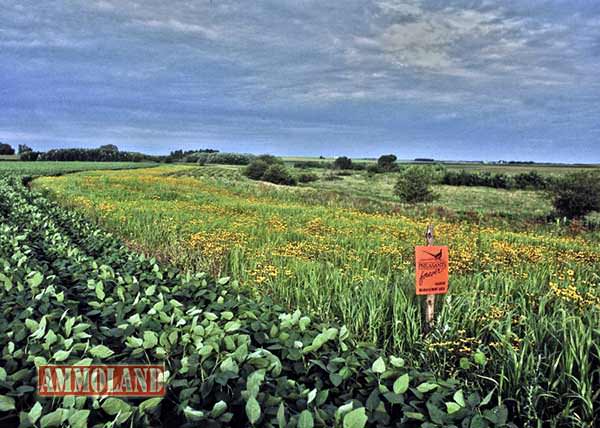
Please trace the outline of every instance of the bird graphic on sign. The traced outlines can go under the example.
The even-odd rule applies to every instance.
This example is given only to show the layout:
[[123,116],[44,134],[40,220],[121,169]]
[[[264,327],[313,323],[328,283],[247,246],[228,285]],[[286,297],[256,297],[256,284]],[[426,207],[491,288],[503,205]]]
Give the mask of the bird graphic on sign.
[[440,249],[438,253],[431,253],[424,250],[422,251],[429,255],[433,257],[433,258],[437,260],[441,260],[442,256],[442,249]]

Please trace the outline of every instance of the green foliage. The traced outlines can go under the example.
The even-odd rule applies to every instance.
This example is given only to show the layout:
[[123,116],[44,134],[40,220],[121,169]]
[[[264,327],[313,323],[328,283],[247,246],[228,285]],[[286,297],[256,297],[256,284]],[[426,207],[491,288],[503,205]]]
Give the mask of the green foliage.
[[[21,186],[18,180],[0,179],[0,273],[0,348],[2,352],[0,411],[3,424],[17,425],[20,418],[43,427],[68,425],[81,427],[92,424],[124,426],[196,425],[216,427],[283,426],[406,427],[443,425],[468,426],[480,419],[489,427],[506,427],[508,415],[506,408],[483,402],[474,392],[461,404],[457,394],[466,386],[456,381],[442,381],[432,374],[406,367],[400,358],[382,357],[375,347],[355,344],[345,328],[306,319],[299,310],[291,313],[267,300],[258,302],[237,291],[237,284],[226,277],[215,282],[203,274],[184,273],[129,250],[113,236],[98,230],[79,215],[63,209]],[[69,364],[77,362],[164,362],[169,371],[167,396],[148,399],[92,399],[36,400],[35,393],[36,365],[54,359]]]
[[305,183],[317,181],[319,177],[315,174],[309,173],[302,173],[297,176],[297,181],[301,183]]
[[13,155],[15,154],[15,150],[8,144],[4,143],[0,143],[0,155]]
[[570,218],[582,217],[593,211],[600,211],[600,172],[577,172],[579,173],[568,174],[554,182],[550,191],[553,197],[553,204],[558,215]]
[[253,161],[245,168],[244,173],[247,177],[253,180],[261,180],[265,172],[270,166],[266,161],[259,159]]
[[[96,149],[77,148],[61,149],[54,149],[37,155],[36,160],[43,161],[74,161],[97,162],[139,162],[158,161],[157,157],[135,152],[120,151],[113,145],[107,145]],[[24,160],[34,160],[28,158]]]
[[412,165],[401,170],[397,181],[394,187],[394,193],[399,197],[401,201],[409,203],[428,202],[432,201],[435,196],[431,188],[433,181],[433,172],[431,168],[424,166]]
[[333,166],[336,169],[340,169],[344,170],[348,169],[352,169],[353,164],[351,159],[345,156],[342,156],[335,159]]
[[387,155],[383,155],[379,157],[377,161],[378,171],[385,172],[389,172],[398,170],[398,165],[396,163],[397,157],[392,154]]
[[245,168],[244,173],[250,179],[270,182],[275,184],[288,185],[296,185],[297,181],[296,180],[287,169],[279,158],[269,155],[260,155]]
[[197,153],[188,155],[182,159],[187,162],[196,162],[201,165],[208,164],[242,165],[248,165],[253,160],[257,158],[253,155],[249,154],[231,153],[226,153],[207,151]]
[[277,184],[288,185],[296,185],[296,181],[294,177],[289,172],[286,167],[280,164],[274,164],[269,166],[262,176],[261,180]]

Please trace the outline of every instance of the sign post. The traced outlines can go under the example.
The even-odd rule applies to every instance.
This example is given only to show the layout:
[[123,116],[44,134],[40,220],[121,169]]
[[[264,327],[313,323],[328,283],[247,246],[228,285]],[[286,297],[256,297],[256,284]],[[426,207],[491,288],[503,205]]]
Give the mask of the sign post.
[[432,329],[435,318],[435,294],[447,294],[448,286],[448,250],[447,246],[434,246],[434,241],[433,226],[429,225],[427,229],[426,236],[427,246],[418,246],[415,248],[416,270],[416,295],[426,295],[425,318],[425,330],[426,332]]

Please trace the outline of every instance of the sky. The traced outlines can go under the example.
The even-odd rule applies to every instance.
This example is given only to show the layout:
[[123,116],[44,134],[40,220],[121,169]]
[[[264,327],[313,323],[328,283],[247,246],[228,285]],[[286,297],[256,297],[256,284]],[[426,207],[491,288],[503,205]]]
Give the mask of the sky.
[[332,1],[124,0],[15,1],[0,0],[0,141],[13,145],[26,144],[38,150],[62,147],[92,147],[115,143],[120,149],[162,154],[177,149],[215,148],[224,151],[294,155],[373,157],[393,152],[401,159],[420,157],[461,160],[522,160],[600,163],[600,1],[578,1],[475,1],[361,0]]

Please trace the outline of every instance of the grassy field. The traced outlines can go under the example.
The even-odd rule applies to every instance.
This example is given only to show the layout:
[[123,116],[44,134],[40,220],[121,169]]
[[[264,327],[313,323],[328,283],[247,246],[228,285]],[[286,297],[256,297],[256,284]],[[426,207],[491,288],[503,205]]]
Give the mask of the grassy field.
[[[439,301],[437,328],[428,337],[422,337],[421,302],[414,294],[413,247],[423,243],[423,233],[430,218],[398,212],[375,204],[355,204],[347,199],[362,186],[357,182],[344,194],[330,188],[338,182],[317,182],[314,188],[289,188],[253,182],[241,178],[238,168],[165,166],[157,168],[126,171],[91,172],[36,180],[36,187],[50,192],[66,204],[86,213],[105,227],[123,237],[133,247],[190,270],[204,270],[216,275],[231,275],[239,281],[239,287],[254,294],[257,300],[267,296],[291,308],[301,308],[325,320],[342,321],[357,338],[379,345],[410,360],[412,364],[449,376],[485,376],[493,378],[502,397],[514,401],[521,415],[527,413],[532,421],[548,413],[589,420],[593,417],[600,376],[599,354],[600,296],[600,245],[583,235],[574,237],[561,236],[551,230],[525,232],[474,221],[435,220],[437,243],[450,246],[451,293]],[[497,206],[514,204],[514,210],[548,210],[541,197],[525,192],[465,189],[465,195],[456,189],[439,188],[448,202],[490,215]],[[364,193],[385,193],[385,178],[377,178],[383,182],[363,188]],[[485,362],[476,369],[469,362],[475,353],[485,355]],[[484,199],[472,198],[479,191]],[[539,203],[526,204],[537,197]]]
[[57,175],[81,171],[94,170],[107,170],[141,168],[157,165],[153,163],[112,162],[81,162],[77,161],[67,162],[40,161],[28,162],[22,162],[0,162],[0,175],[21,175],[34,176]]

